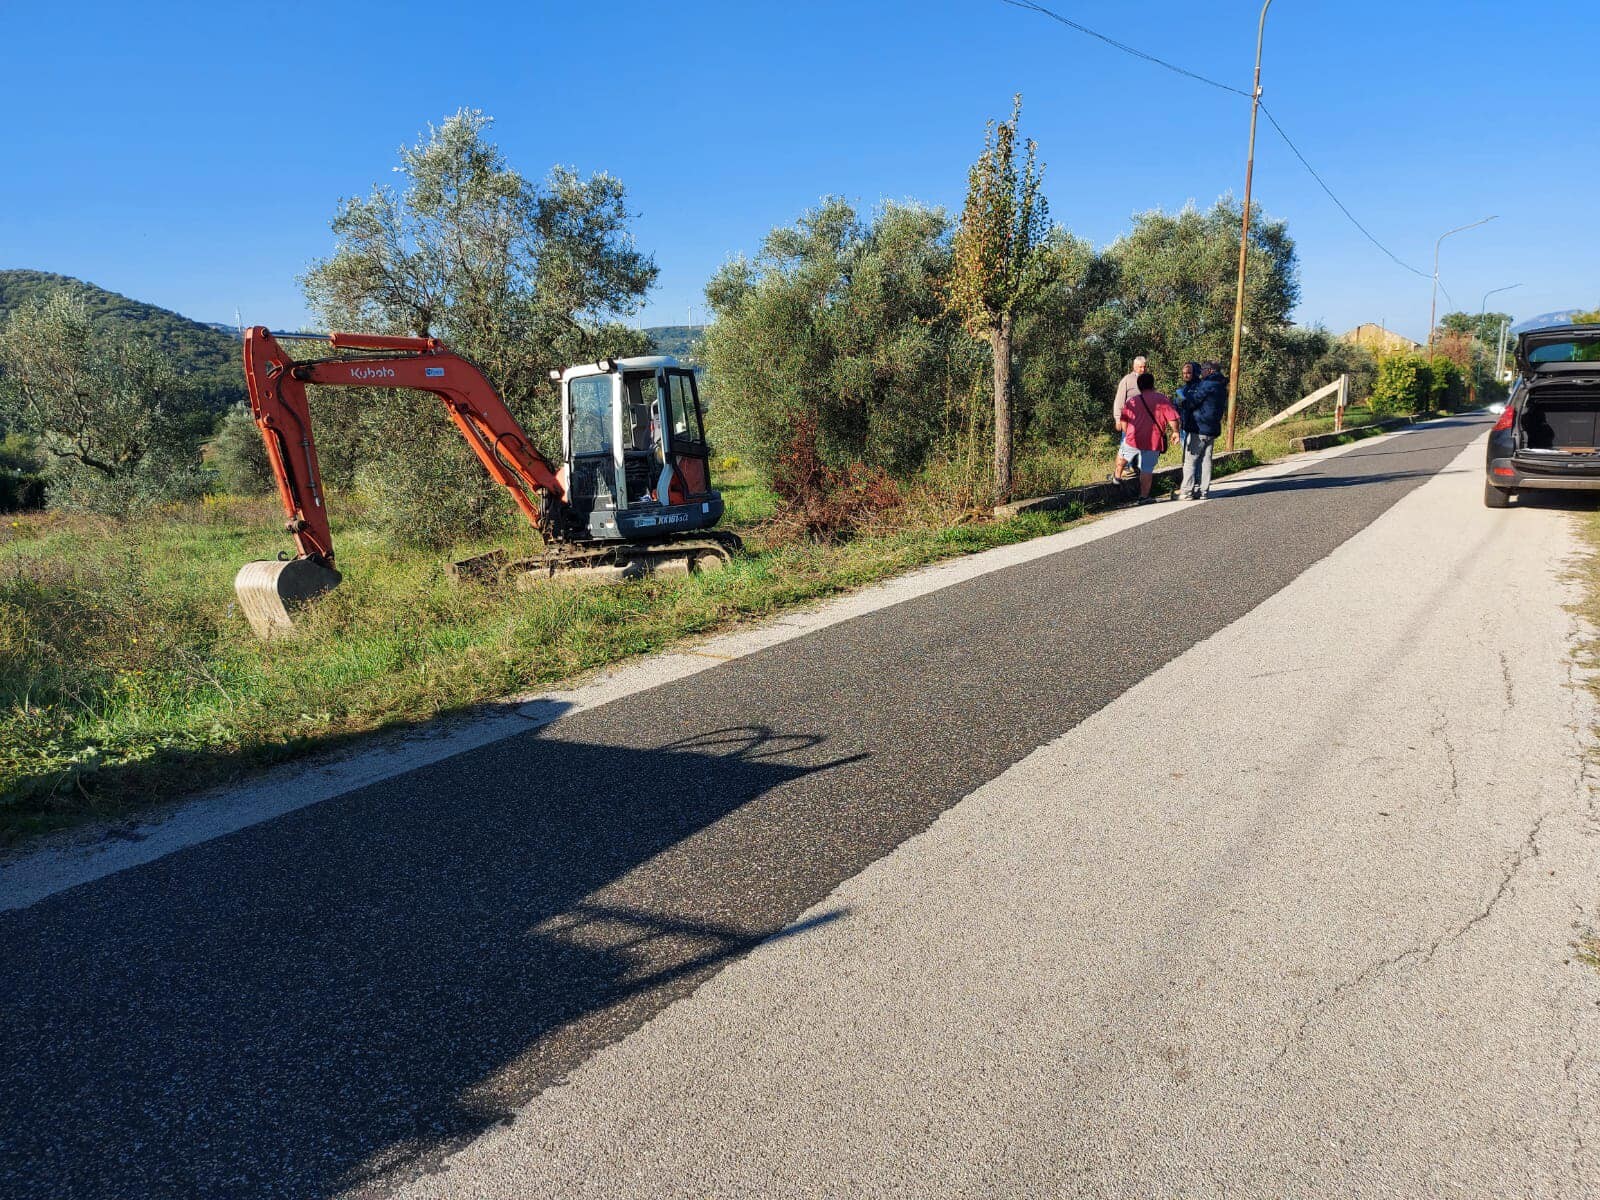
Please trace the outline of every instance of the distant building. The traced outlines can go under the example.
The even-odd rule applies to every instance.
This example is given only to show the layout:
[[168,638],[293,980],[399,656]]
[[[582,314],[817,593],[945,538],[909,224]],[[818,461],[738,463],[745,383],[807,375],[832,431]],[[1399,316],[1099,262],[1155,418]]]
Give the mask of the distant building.
[[1339,336],[1339,340],[1360,346],[1374,353],[1392,353],[1417,350],[1421,348],[1421,344],[1375,323],[1363,323]]

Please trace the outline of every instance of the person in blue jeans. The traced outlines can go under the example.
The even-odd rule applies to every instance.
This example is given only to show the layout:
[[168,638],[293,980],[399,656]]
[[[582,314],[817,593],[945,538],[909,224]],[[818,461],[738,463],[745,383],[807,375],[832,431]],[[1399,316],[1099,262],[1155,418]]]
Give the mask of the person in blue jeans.
[[[1184,454],[1183,474],[1177,495],[1180,500],[1202,500],[1208,498],[1211,484],[1215,439],[1220,435],[1227,404],[1227,384],[1216,361],[1207,361],[1199,364],[1187,364],[1184,369],[1186,382],[1178,391],[1176,406],[1180,415]],[[1197,370],[1198,381],[1187,382],[1192,368]]]

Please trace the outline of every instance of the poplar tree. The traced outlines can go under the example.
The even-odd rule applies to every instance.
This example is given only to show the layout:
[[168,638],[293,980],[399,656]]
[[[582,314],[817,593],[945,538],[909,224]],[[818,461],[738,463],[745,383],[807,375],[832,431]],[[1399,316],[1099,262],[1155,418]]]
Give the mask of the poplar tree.
[[1021,167],[1016,159],[1021,97],[1017,94],[1009,121],[988,123],[983,152],[970,169],[965,207],[952,246],[953,260],[948,292],[948,305],[974,336],[987,340],[992,348],[995,450],[994,457],[994,495],[996,504],[1010,499],[1013,433],[1011,367],[1013,325],[1019,309],[1050,280],[1053,259],[1045,250],[1049,225],[1046,199],[1040,194],[1041,170],[1036,163],[1036,146],[1031,139],[1024,140]]

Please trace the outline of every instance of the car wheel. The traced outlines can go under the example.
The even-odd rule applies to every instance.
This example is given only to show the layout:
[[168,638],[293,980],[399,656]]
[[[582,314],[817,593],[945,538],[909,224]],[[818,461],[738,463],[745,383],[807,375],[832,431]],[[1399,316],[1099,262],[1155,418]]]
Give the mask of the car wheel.
[[1494,509],[1502,509],[1510,507],[1513,494],[1510,490],[1502,489],[1490,483],[1486,482],[1484,486],[1484,503],[1486,507]]

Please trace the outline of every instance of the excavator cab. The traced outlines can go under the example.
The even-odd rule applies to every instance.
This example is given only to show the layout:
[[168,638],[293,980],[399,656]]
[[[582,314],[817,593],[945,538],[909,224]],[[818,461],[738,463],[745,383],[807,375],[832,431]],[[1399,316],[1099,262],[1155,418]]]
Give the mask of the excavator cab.
[[666,355],[600,361],[550,373],[561,389],[564,458],[568,475],[568,509],[587,529],[587,540],[637,542],[715,527],[723,515],[723,498],[710,484],[709,453],[695,374]]

